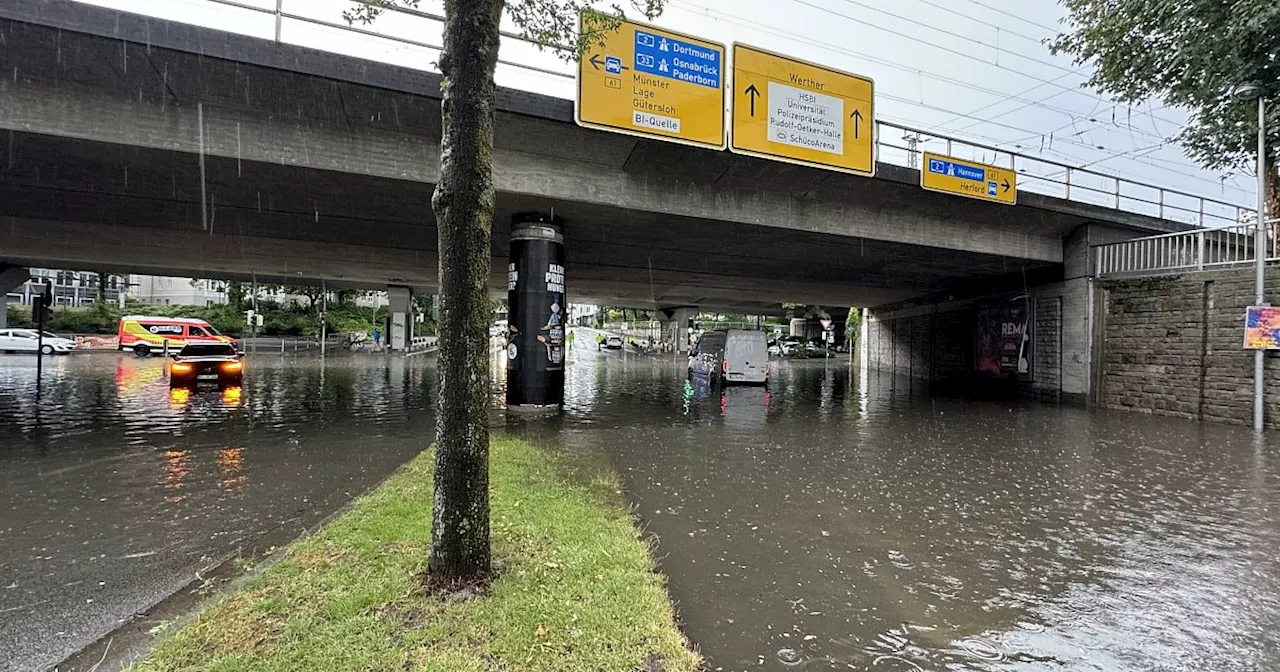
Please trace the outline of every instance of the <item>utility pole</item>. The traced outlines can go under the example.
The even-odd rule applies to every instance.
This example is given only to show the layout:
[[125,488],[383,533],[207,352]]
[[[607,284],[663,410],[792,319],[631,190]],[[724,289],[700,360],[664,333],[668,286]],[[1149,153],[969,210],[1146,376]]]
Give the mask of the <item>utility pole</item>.
[[903,140],[907,141],[908,149],[908,167],[914,169],[919,167],[919,158],[918,145],[922,138],[918,133],[908,133],[903,136]]
[[[1258,105],[1258,155],[1257,160],[1258,192],[1257,219],[1255,237],[1256,262],[1255,267],[1255,294],[1256,304],[1260,306],[1265,305],[1265,264],[1267,255],[1267,233],[1268,219],[1266,215],[1267,195],[1265,112],[1265,94],[1260,90],[1257,97]],[[1254,411],[1253,424],[1255,431],[1262,431],[1264,426],[1264,396],[1265,350],[1256,350],[1255,355],[1254,396]]]
[[46,282],[43,291],[35,297],[34,308],[37,320],[37,393],[38,395],[42,384],[42,374],[44,350],[44,334],[47,317],[53,303],[52,290],[51,285]]
[[[1259,83],[1249,83],[1237,87],[1232,93],[1237,101],[1248,102],[1256,99],[1258,108],[1257,209],[1254,244],[1255,268],[1255,306],[1265,306],[1265,265],[1267,258],[1267,231],[1268,219],[1266,215],[1267,197],[1265,103],[1267,91]],[[1253,425],[1255,431],[1262,431],[1264,427],[1264,402],[1265,352],[1260,349],[1255,351],[1254,372]]]

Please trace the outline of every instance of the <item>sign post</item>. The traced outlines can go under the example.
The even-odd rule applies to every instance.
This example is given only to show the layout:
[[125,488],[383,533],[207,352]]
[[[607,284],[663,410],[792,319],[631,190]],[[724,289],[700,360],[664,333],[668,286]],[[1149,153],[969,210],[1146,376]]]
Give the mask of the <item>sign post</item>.
[[921,185],[924,189],[1016,206],[1017,198],[1017,173],[1012,169],[958,159],[948,156],[924,152],[921,173]]
[[872,79],[737,43],[733,44],[732,118],[729,148],[736,153],[867,176],[875,174],[874,84]]
[[50,284],[46,282],[41,293],[37,295],[34,309],[37,314],[37,393],[40,389],[42,380],[42,374],[44,350],[44,334],[46,321],[50,316],[53,303],[52,288]]
[[[579,60],[574,118],[578,124],[586,127],[715,149],[725,148],[724,93],[725,46],[721,44],[623,19],[618,29],[605,33],[603,42]],[[590,29],[592,23],[608,20],[589,9],[580,15],[581,28]]]

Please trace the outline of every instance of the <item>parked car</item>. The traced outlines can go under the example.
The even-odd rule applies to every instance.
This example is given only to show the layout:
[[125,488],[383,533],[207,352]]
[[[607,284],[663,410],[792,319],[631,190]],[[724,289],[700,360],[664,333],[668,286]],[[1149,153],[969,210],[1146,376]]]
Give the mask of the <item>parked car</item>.
[[118,326],[119,350],[132,349],[135,354],[142,357],[149,356],[153,350],[163,349],[167,343],[169,349],[179,349],[191,342],[214,342],[233,345],[233,339],[223,335],[206,321],[192,318],[181,318],[132,315],[122,317]]
[[31,329],[9,329],[0,331],[0,352],[36,353],[40,349],[45,355],[66,354],[77,348],[75,341],[45,331],[42,344],[39,331]]
[[804,348],[804,339],[798,336],[789,336],[780,337],[777,341],[778,354],[785,356],[790,356],[798,354],[803,354]]
[[621,337],[616,335],[610,335],[606,337],[604,344],[607,349],[621,349],[623,346],[623,341]]
[[215,342],[190,343],[172,356],[169,366],[170,387],[185,387],[204,382],[215,383],[221,385],[239,385],[243,382],[244,356],[232,344]]

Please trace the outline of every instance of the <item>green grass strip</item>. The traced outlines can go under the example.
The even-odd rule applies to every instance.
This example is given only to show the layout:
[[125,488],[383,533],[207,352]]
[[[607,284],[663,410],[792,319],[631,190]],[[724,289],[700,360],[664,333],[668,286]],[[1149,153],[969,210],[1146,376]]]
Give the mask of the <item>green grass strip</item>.
[[487,596],[454,602],[424,594],[418,576],[426,564],[430,540],[433,455],[425,452],[317,533],[294,543],[278,562],[162,640],[134,671],[255,671],[423,670],[444,672],[501,671],[648,671],[687,672],[698,668],[700,660],[677,629],[664,582],[628,511],[617,501],[617,474],[596,470],[570,478],[555,457],[523,441],[494,436],[491,455],[491,507],[494,554],[509,563]]

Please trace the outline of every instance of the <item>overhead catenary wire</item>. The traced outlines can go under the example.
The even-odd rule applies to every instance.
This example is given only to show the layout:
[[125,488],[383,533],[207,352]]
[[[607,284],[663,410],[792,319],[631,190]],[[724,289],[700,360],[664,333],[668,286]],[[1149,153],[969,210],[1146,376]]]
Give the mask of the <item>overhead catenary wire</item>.
[[[573,79],[573,75],[566,73],[530,65],[513,61],[505,61],[499,60],[500,65],[513,67],[551,76],[561,79]],[[940,108],[923,102],[923,100],[919,102],[897,96],[885,95],[881,97],[911,106],[937,111],[954,114],[953,110]],[[436,46],[423,43],[414,42],[406,39],[378,33],[374,31],[356,29],[355,32],[357,32],[423,47],[438,50]],[[294,15],[287,15],[287,18],[313,24],[334,27],[340,27],[347,31],[355,28],[348,26],[339,26],[333,23],[311,17]],[[266,13],[273,13],[268,10],[264,10],[260,8],[246,6],[233,0],[211,0],[218,3],[239,6],[248,9],[252,9]],[[989,122],[996,126],[1000,126],[1026,133],[1035,133],[1033,131],[1008,124],[996,122]],[[526,37],[514,34],[503,34],[506,39],[516,39],[526,43],[537,44],[537,42]],[[1063,140],[1068,144],[1074,144],[1092,152],[1097,151],[1097,147],[1071,140]],[[1165,169],[1174,173],[1203,180],[1205,178],[1187,173]],[[1049,80],[1045,80],[1023,73],[1019,73],[1032,78],[1052,85],[1055,83]],[[1123,154],[1134,151],[1133,149],[1126,152],[1112,153],[1119,158],[1123,158]],[[796,0],[799,4],[811,6],[811,4],[802,0]],[[1153,185],[1141,185],[1141,183],[1133,183],[1142,186],[1148,186],[1158,189],[1162,189]],[[1070,157],[1072,161],[1077,161],[1083,160],[1078,157]],[[1068,116],[1072,116],[1073,121],[1075,121],[1074,113],[1067,112]],[[1056,163],[1055,161],[1046,159],[1046,162],[1051,164]],[[425,16],[422,18],[428,18],[435,19],[438,17],[430,16]],[[1153,120],[1159,118],[1154,115],[1150,115]],[[391,11],[402,11],[398,7]],[[1009,68],[1002,66],[996,66],[1008,70]],[[989,63],[978,58],[979,62]],[[832,12],[838,16],[843,16],[836,12]],[[980,137],[984,137],[976,134],[968,134]],[[984,119],[973,117],[979,120],[988,121]],[[1097,99],[1096,95],[1088,97]],[[967,117],[971,117],[974,115],[963,115]],[[1076,166],[1072,166],[1073,169],[1079,169]],[[1169,190],[1173,193],[1180,193],[1175,191]],[[1059,88],[1067,88],[1059,85]],[[1189,194],[1183,194],[1187,196],[1192,196]],[[947,137],[939,135],[939,137]]]
[[[692,7],[713,18],[801,42],[817,48],[861,59],[912,74],[1001,98],[978,111],[1011,99],[1073,118],[1079,118],[1079,114],[1064,108],[1022,98],[1022,94],[1008,95],[1003,92],[905,65],[873,55],[839,46],[811,37],[765,24],[683,0],[672,0],[672,5],[678,7]],[[1154,139],[1165,139],[1142,129],[1135,129],[1140,133]],[[970,115],[957,115],[956,119],[963,118],[976,119]],[[1047,82],[1041,82],[1029,91],[1044,86]],[[1111,102],[1095,96],[1090,96],[1102,102]]]

